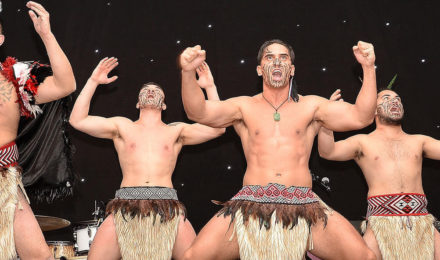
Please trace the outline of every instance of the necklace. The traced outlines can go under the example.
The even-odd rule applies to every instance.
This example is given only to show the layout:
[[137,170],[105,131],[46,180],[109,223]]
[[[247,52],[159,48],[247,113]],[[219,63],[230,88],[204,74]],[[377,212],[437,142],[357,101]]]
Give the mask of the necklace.
[[273,115],[274,121],[280,121],[281,117],[280,119],[280,114],[278,113],[278,109],[282,107],[282,105],[289,99],[287,98],[277,107],[276,107],[266,99],[263,93],[262,92],[262,96],[266,102],[272,106],[274,108],[275,112]]

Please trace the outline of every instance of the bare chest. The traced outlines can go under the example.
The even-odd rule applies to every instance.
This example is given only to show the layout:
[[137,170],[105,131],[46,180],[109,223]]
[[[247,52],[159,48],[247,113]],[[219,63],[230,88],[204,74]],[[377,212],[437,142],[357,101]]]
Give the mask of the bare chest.
[[260,104],[244,109],[243,114],[243,122],[247,129],[246,133],[247,137],[252,139],[255,142],[264,142],[271,139],[300,140],[307,138],[310,126],[313,119],[313,112],[304,108],[298,104],[291,102],[293,103],[287,103],[277,111],[267,104]]
[[154,131],[150,130],[149,131],[133,128],[135,129],[126,129],[120,132],[122,137],[120,141],[117,145],[124,153],[129,154],[141,154],[147,156],[155,155],[160,156],[166,156],[166,157],[176,154],[176,145],[177,137],[174,132],[155,130]]
[[369,159],[376,161],[389,162],[402,164],[403,163],[421,163],[423,155],[422,152],[422,145],[418,142],[409,137],[400,140],[380,139],[375,138],[368,140],[368,142],[363,144],[362,154],[357,155],[361,157],[364,156]]

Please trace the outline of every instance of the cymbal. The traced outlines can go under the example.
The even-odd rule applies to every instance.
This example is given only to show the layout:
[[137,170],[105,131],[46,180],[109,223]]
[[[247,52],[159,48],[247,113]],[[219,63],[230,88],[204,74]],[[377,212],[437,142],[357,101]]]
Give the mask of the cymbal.
[[50,231],[63,228],[68,226],[71,224],[68,220],[56,217],[39,215],[35,215],[36,218],[39,225],[43,232],[44,231]]

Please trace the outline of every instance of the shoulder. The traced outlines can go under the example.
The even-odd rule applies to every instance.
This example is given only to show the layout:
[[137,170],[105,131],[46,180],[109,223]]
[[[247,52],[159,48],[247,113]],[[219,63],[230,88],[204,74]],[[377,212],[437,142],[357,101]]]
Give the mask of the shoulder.
[[299,95],[299,99],[298,103],[302,103],[311,105],[318,106],[322,104],[328,103],[329,101],[329,100],[323,97],[315,95],[307,95],[305,96]]
[[179,131],[183,130],[186,127],[190,125],[191,124],[189,124],[182,122],[170,122],[172,123],[168,123],[167,126],[168,127],[173,130]]
[[413,135],[408,134],[408,138],[409,136],[410,140],[414,140],[414,141],[423,143],[430,140],[435,140],[432,137],[420,134],[411,134]]
[[255,100],[255,98],[259,95],[257,95],[252,97],[248,96],[243,96],[233,97],[225,100],[225,102],[234,103],[232,104],[238,105],[242,105],[246,104]]
[[128,118],[119,116],[115,116],[117,117],[110,117],[109,119],[115,123],[120,124],[133,124],[134,122]]

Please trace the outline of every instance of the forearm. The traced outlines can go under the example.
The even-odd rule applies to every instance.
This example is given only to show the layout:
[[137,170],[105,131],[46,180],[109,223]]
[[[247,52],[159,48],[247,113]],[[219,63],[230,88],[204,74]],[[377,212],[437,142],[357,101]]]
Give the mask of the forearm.
[[374,65],[369,66],[363,66],[363,82],[362,87],[358,95],[355,103],[354,108],[357,113],[358,120],[365,126],[369,124],[373,121],[376,108],[377,93],[376,80],[376,73]]
[[318,134],[318,151],[321,157],[326,158],[328,158],[331,154],[335,147],[335,143],[334,138],[333,131],[323,127],[321,127]]
[[65,91],[66,96],[72,92],[76,90],[76,84],[75,79],[71,65],[67,57],[59,45],[55,37],[52,33],[48,33],[50,34],[40,36],[46,48],[50,63],[53,73],[54,82],[56,86],[64,91]]
[[89,114],[89,110],[92,97],[98,85],[97,83],[90,78],[89,78],[86,84],[79,95],[76,100],[70,116],[70,122],[73,126],[78,123],[82,120],[86,119]]
[[208,100],[220,100],[217,90],[215,85],[214,85],[210,87],[206,87],[205,89],[207,96]]
[[184,108],[187,114],[188,118],[196,121],[204,116],[205,109],[206,104],[205,97],[203,92],[197,83],[195,75],[195,71],[182,71],[182,97]]

